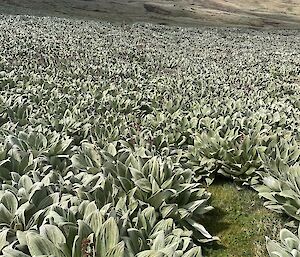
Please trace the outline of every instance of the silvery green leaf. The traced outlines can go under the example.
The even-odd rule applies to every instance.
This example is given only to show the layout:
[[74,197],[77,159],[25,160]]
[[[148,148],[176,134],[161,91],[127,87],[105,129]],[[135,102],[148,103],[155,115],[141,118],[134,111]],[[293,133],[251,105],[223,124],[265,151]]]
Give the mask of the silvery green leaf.
[[53,225],[47,224],[46,224],[40,227],[40,235],[48,239],[58,248],[63,244],[67,243],[66,242],[66,239],[61,230],[57,227]]
[[26,235],[27,244],[29,249],[30,254],[34,256],[44,255],[48,256],[52,255],[58,257],[64,257],[64,255],[51,241],[44,237],[36,233],[32,232],[28,232]]
[[10,191],[6,191],[3,196],[2,195],[1,201],[10,213],[15,214],[15,213],[18,208],[18,200],[16,196],[11,192]]
[[23,252],[13,249],[9,247],[7,247],[3,249],[2,252],[3,253],[5,257],[31,257],[28,255],[23,253]]
[[10,212],[9,211],[1,202],[0,204],[0,223],[10,224],[14,216],[12,215],[15,215]]
[[266,237],[266,243],[268,252],[270,256],[271,257],[291,257],[289,253],[287,251],[274,241],[273,241]]
[[120,239],[119,234],[119,229],[116,222],[114,218],[111,217],[106,221],[103,224],[101,228],[99,236],[97,240],[97,247],[99,254],[100,252],[100,257],[105,257],[106,254],[118,244]]
[[206,230],[204,226],[199,223],[198,224],[195,220],[188,218],[185,220],[198,231],[207,238],[209,239],[212,238],[212,237],[208,231]]
[[2,229],[0,233],[0,251],[6,246],[10,243],[7,241],[7,234],[9,230],[10,229]]
[[108,251],[106,256],[109,257],[125,257],[124,252],[125,254],[125,245],[123,241],[119,243],[112,248]]
[[136,257],[165,257],[163,253],[161,252],[160,252],[153,250],[145,250],[147,251],[143,251],[137,254]]
[[185,253],[184,253],[182,257],[202,257],[202,254],[201,247],[195,247],[191,249]]

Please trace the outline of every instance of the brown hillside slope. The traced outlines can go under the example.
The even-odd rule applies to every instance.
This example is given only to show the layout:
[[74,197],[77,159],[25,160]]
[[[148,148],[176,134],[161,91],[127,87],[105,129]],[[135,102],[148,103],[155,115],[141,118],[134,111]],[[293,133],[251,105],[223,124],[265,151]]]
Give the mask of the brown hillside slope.
[[279,27],[300,28],[300,0],[196,0],[174,0],[170,1],[164,0],[156,0],[152,1],[142,0],[0,0],[0,9],[3,13],[6,10],[14,10],[19,13],[34,12],[38,12],[42,14],[80,16],[94,18],[106,19],[114,21],[148,21],[171,24],[194,24],[217,25],[223,25],[227,26],[234,25],[262,27]]

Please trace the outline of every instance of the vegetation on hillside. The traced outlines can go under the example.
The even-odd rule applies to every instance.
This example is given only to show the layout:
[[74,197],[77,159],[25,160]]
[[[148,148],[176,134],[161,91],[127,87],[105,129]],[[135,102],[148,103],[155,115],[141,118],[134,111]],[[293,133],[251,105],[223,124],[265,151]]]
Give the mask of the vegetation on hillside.
[[[272,240],[271,228],[260,225],[266,209],[256,207],[259,201],[252,191],[239,192],[228,185],[214,185],[215,177],[227,177],[237,185],[252,188],[264,201],[265,208],[280,214],[265,214],[265,218],[272,217],[279,231],[282,225],[281,214],[289,216],[296,226],[300,218],[299,162],[300,156],[299,136],[300,108],[299,94],[300,56],[300,34],[294,31],[263,32],[238,29],[181,28],[139,24],[118,26],[108,23],[45,17],[15,16],[0,16],[0,249],[2,256],[109,257],[131,257],[166,256],[199,257],[222,253],[211,246],[217,243],[223,245],[230,256],[244,256],[243,251],[253,255],[257,249],[249,248],[255,237],[249,234],[268,233],[267,246],[270,257],[299,257],[299,236],[286,229],[280,231],[281,244]],[[213,223],[222,225],[222,211],[230,228],[219,232]],[[259,220],[252,229],[245,211]],[[229,198],[244,205],[230,204]],[[255,202],[248,201],[252,196]]]

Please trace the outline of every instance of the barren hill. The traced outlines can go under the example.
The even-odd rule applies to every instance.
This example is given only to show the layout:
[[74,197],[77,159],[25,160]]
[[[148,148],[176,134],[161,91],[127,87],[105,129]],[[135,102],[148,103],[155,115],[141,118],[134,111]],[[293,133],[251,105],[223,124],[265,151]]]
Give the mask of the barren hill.
[[260,27],[295,27],[300,28],[300,0],[265,0],[261,1],[257,0],[171,0],[173,1],[159,0],[150,1],[144,0],[21,0],[0,0],[0,11],[8,10],[22,13],[27,12],[38,12],[43,14],[66,15],[106,19],[116,21],[148,21],[171,24],[195,24],[218,25],[236,25]]

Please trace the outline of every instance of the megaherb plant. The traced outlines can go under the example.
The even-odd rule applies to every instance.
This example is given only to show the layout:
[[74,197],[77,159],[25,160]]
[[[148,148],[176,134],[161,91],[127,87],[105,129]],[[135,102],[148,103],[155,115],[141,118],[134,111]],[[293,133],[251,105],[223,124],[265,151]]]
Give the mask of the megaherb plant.
[[294,234],[290,231],[286,229],[282,229],[280,232],[280,238],[281,242],[279,243],[278,243],[267,238],[267,249],[270,256],[271,257],[275,257],[279,256],[286,257],[296,257],[300,256],[300,237],[299,228],[298,230],[298,234],[296,235]]
[[[83,202],[79,207],[80,213],[84,212],[82,220],[78,220],[74,224],[71,220],[67,219],[66,210],[60,213],[53,211],[46,218],[54,221],[58,225],[44,224],[40,226],[39,231],[33,231],[17,232],[18,245],[7,247],[3,250],[4,256],[79,256],[109,256],[113,257],[132,256],[183,256],[188,257],[201,255],[201,248],[194,246],[188,232],[185,232],[179,229],[175,229],[172,219],[163,219],[158,221],[154,209],[150,207],[145,209],[140,213],[131,221],[125,216],[119,217],[109,206],[105,206],[99,210],[94,202],[87,203]],[[7,244],[3,239],[3,245]],[[26,254],[22,253],[21,248]]]
[[[299,88],[300,60],[299,33],[294,31],[260,31],[236,29],[180,28],[144,24],[120,25],[90,21],[24,16],[0,16],[0,249],[2,256],[74,256],[78,257],[97,256],[126,257],[169,256],[202,257],[201,246],[219,239],[204,227],[201,221],[214,208],[209,204],[210,194],[206,189],[213,182],[216,175],[229,177],[237,182],[253,186],[264,199],[267,208],[290,216],[299,222],[299,127],[300,115]],[[268,239],[267,246],[270,256],[297,256],[299,236],[283,230],[280,244]]]

